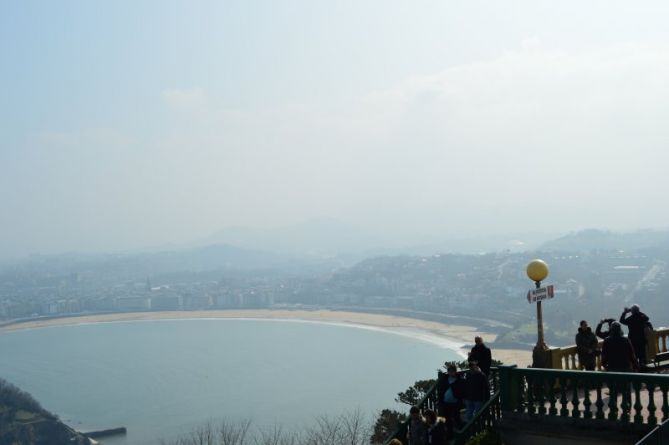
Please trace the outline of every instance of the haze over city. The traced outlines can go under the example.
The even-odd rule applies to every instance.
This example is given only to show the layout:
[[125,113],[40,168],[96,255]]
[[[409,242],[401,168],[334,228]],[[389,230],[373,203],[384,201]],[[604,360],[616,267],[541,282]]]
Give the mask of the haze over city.
[[669,187],[666,171],[669,109],[669,31],[665,25],[669,5],[661,1],[643,2],[643,8],[630,2],[522,1],[506,4],[476,1],[458,2],[223,2],[5,3],[0,9],[1,94],[0,187],[0,257],[21,257],[33,252],[112,251],[194,242],[228,227],[280,227],[329,218],[405,245],[504,234],[538,233],[559,234],[590,227],[618,230],[668,227],[669,209],[658,202]]
[[664,196],[669,188],[669,2],[660,0],[372,1],[243,0],[37,1],[0,2],[0,445],[473,445],[564,444],[651,445],[669,437],[669,207]]

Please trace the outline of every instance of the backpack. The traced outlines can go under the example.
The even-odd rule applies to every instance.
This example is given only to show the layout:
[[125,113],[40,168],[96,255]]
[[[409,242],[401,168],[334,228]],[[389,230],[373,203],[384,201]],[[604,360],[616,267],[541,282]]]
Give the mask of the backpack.
[[655,334],[653,326],[651,322],[647,321],[645,326],[644,329],[644,336],[646,340],[650,343],[654,341],[654,336]]

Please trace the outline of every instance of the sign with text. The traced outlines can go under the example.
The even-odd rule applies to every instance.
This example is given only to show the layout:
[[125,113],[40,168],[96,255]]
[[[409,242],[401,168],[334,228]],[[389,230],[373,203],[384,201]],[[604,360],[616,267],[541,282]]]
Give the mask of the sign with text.
[[529,304],[539,301],[542,301],[548,299],[552,299],[554,296],[554,285],[549,285],[549,286],[528,291],[527,298]]

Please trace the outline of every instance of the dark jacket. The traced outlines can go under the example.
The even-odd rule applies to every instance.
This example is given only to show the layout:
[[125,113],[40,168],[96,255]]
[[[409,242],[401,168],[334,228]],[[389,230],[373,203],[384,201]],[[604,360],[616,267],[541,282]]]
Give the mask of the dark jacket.
[[465,390],[464,399],[472,401],[484,401],[489,399],[490,395],[489,385],[487,376],[481,372],[470,371],[466,372],[465,381]]
[[463,378],[458,374],[455,382],[449,384],[449,374],[440,372],[438,375],[438,389],[439,403],[443,403],[445,393],[452,387],[452,391],[455,398],[461,401],[464,397],[465,389],[465,382]]
[[625,313],[622,314],[620,318],[620,323],[628,326],[629,333],[628,338],[633,342],[641,342],[645,343],[645,335],[644,331],[649,322],[649,318],[645,314],[641,312],[636,312],[638,313],[633,313],[625,319]]
[[428,445],[428,426],[426,422],[421,418],[417,419],[410,418],[409,425],[409,430],[408,435],[409,441],[409,445]]
[[469,356],[469,360],[476,360],[481,370],[484,374],[488,375],[490,374],[491,362],[492,362],[491,351],[485,344],[479,343],[474,346],[471,350]]
[[602,364],[607,371],[630,372],[636,370],[636,358],[633,347],[629,339],[623,336],[609,336],[604,342],[602,350]]
[[428,428],[428,443],[431,445],[446,445],[447,437],[447,431],[444,422],[438,422]]
[[577,348],[577,352],[580,364],[587,368],[594,366],[596,359],[596,352],[598,341],[596,337],[589,326],[584,329],[579,327],[578,332],[575,337],[575,341]]

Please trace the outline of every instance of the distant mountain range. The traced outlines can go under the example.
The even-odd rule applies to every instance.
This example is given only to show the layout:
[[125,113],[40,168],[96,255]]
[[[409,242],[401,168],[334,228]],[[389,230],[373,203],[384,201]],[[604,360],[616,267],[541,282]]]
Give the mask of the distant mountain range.
[[140,253],[90,254],[34,255],[27,259],[0,267],[0,271],[10,271],[15,269],[30,270],[47,270],[55,274],[65,274],[74,271],[135,279],[161,274],[185,271],[198,273],[211,271],[234,270],[238,271],[251,270],[287,270],[313,266],[305,260],[272,252],[259,251],[221,244],[192,248],[186,248]]
[[197,241],[194,245],[226,244],[248,249],[252,249],[297,255],[314,256],[328,256],[362,252],[370,250],[397,246],[397,241],[374,232],[366,230],[331,219],[310,220],[299,224],[270,228],[232,227],[221,230],[203,239]]
[[570,251],[615,250],[634,250],[669,247],[669,230],[642,230],[631,232],[615,232],[603,230],[592,229],[589,229],[577,232],[574,232],[553,240],[543,243],[538,250],[549,251]]
[[408,254],[412,255],[430,255],[438,253],[476,253],[509,250],[514,251],[533,250],[552,236],[545,234],[500,235],[474,237],[451,238],[446,235],[442,238],[418,234],[399,237],[387,234],[383,229],[376,231],[365,229],[330,219],[321,219],[293,225],[266,229],[245,227],[232,227],[224,229],[194,243],[197,247],[212,244],[225,244],[244,248],[310,257],[335,256],[360,260],[369,256]]
[[132,271],[132,275],[144,276],[183,271],[202,272],[221,270],[266,270],[303,272],[334,269],[350,266],[367,258],[400,255],[426,256],[445,253],[470,254],[505,251],[510,252],[555,251],[582,252],[596,250],[634,250],[669,247],[669,231],[647,230],[623,233],[592,229],[572,233],[547,241],[546,235],[534,234],[457,239],[412,245],[400,245],[399,241],[331,220],[320,220],[297,225],[268,229],[244,228],[228,228],[187,246],[172,246],[141,252],[90,254],[35,255],[25,260],[0,264],[0,270],[8,270],[15,267],[46,268],[56,273],[103,269],[109,272],[115,271],[124,276]]
[[196,243],[201,246],[218,243],[254,251],[308,260],[318,258],[336,258],[343,264],[349,265],[369,257],[395,255],[430,255],[447,253],[474,254],[505,251],[509,252],[562,251],[580,252],[595,250],[634,250],[669,247],[669,230],[642,230],[630,232],[616,232],[604,230],[590,229],[574,232],[558,237],[540,233],[530,233],[510,235],[497,235],[416,242],[391,237],[352,226],[333,220],[318,220],[296,225],[267,229],[245,228],[231,228],[220,231]]

